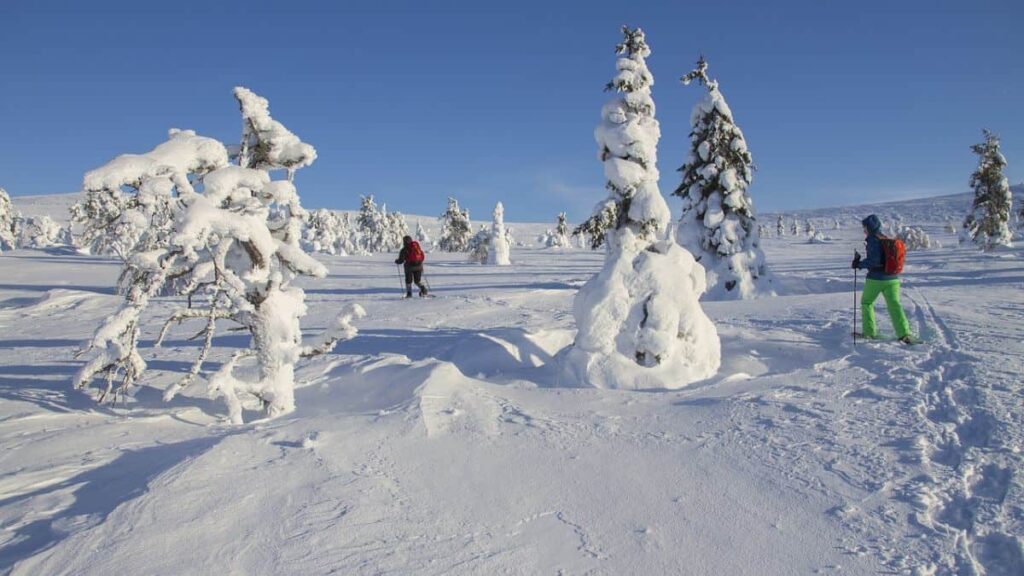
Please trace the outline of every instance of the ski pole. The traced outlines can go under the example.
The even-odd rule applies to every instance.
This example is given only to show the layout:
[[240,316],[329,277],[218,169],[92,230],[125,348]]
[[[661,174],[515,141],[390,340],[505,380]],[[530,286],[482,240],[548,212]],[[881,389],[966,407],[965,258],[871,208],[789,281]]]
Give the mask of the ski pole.
[[400,283],[400,290],[403,294],[405,292],[405,288],[404,277],[402,270],[402,265],[397,263],[396,268],[398,275]]
[[854,317],[853,346],[856,347],[857,325],[857,270],[858,269],[854,268],[854,289],[853,293],[854,299],[853,315]]

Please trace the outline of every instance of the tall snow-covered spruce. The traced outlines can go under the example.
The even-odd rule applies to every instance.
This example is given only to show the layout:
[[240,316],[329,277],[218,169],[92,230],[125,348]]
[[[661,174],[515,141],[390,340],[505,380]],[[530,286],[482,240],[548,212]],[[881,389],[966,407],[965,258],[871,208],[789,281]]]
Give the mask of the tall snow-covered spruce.
[[972,241],[987,251],[1000,246],[1010,246],[1012,238],[1009,223],[1012,210],[1012,197],[1008,180],[1003,172],[1007,164],[1006,160],[1000,150],[1000,138],[987,130],[983,130],[985,141],[971,146],[971,150],[979,157],[978,167],[970,177],[970,185],[974,192],[973,205],[963,224],[964,239]]
[[491,265],[506,266],[510,265],[509,247],[504,222],[504,210],[502,202],[498,202],[495,207],[493,213],[493,219],[490,234],[490,244],[487,257],[487,263]]
[[[365,314],[359,305],[348,305],[316,343],[303,346],[300,320],[306,311],[304,291],[290,283],[297,276],[323,277],[327,270],[301,248],[300,239],[305,214],[293,183],[295,171],[316,159],[315,150],[270,117],[266,100],[242,87],[233,91],[242,111],[243,133],[237,165],[224,165],[206,172],[202,156],[210,147],[226,150],[221,143],[207,139],[202,147],[178,146],[176,164],[150,163],[151,158],[122,156],[85,176],[104,185],[93,189],[119,190],[125,182],[137,189],[162,191],[174,206],[176,215],[165,243],[131,254],[132,277],[122,306],[103,322],[84,351],[86,362],[74,379],[76,388],[85,388],[96,378],[106,383],[98,399],[124,391],[137,382],[147,367],[139,351],[140,319],[162,287],[174,278],[186,300],[169,314],[156,342],[158,346],[172,325],[195,320],[203,327],[196,336],[202,343],[187,374],[164,392],[167,400],[198,377],[211,348],[218,322],[227,321],[251,333],[250,347],[234,352],[208,380],[208,389],[225,400],[231,421],[241,423],[244,407],[250,400],[272,417],[294,410],[294,365],[299,359],[330,351],[337,341],[352,338],[356,332],[350,321]],[[286,180],[272,180],[270,171],[286,170]],[[245,363],[252,370],[237,370]]]
[[460,209],[458,202],[455,198],[449,197],[446,211],[440,216],[441,224],[441,229],[437,245],[438,249],[447,252],[464,252],[469,250],[470,241],[473,236],[468,210]]
[[575,341],[562,358],[568,377],[580,384],[604,388],[641,389],[678,388],[713,375],[720,365],[720,343],[716,329],[697,301],[705,289],[705,272],[691,254],[665,235],[671,216],[667,205],[659,190],[656,150],[660,132],[650,91],[653,80],[645,61],[651,52],[640,29],[621,28],[625,38],[617,47],[617,73],[605,90],[620,93],[603,107],[595,135],[607,182],[608,198],[598,205],[585,230],[603,234],[606,247],[605,266],[581,288],[575,299],[573,311],[578,331]]
[[702,55],[695,69],[681,79],[687,85],[695,80],[707,88],[707,94],[694,108],[691,115],[691,147],[685,164],[679,169],[683,175],[682,182],[673,193],[683,199],[683,209],[677,232],[677,240],[692,253],[707,270],[709,300],[749,299],[773,294],[771,277],[766,267],[752,201],[747,191],[752,179],[754,167],[745,139],[715,81],[707,76],[707,64]]

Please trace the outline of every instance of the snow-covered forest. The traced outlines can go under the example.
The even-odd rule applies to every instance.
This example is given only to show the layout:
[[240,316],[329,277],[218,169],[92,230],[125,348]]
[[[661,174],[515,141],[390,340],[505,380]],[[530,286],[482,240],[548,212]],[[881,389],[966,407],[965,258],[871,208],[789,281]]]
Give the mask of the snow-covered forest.
[[[731,79],[716,76],[704,55],[655,87],[656,42],[641,29],[625,26],[607,42],[605,100],[593,108],[593,170],[604,183],[592,193],[593,210],[574,223],[567,207],[536,223],[505,220],[519,199],[480,192],[489,207],[470,219],[468,191],[434,197],[435,212],[408,214],[385,194],[346,189],[344,207],[308,205],[303,198],[304,172],[329,159],[263,96],[241,85],[220,95],[234,133],[208,134],[201,115],[147,144],[82,169],[78,193],[13,197],[0,187],[0,546],[0,572],[13,574],[204,573],[277,574],[1024,574],[1024,381],[1024,207],[1005,173],[1010,164],[994,131],[962,146],[977,168],[964,174],[960,195],[779,212],[759,210],[754,146],[740,128],[746,114],[725,102]],[[856,272],[869,214],[879,216],[884,241],[907,251],[898,286],[913,337],[900,342],[879,300],[879,338],[854,339],[861,314]],[[659,148],[669,139],[686,151],[678,175],[659,164]],[[659,113],[670,106],[690,111],[688,126],[662,125]],[[402,298],[410,281],[425,282],[420,297]]]

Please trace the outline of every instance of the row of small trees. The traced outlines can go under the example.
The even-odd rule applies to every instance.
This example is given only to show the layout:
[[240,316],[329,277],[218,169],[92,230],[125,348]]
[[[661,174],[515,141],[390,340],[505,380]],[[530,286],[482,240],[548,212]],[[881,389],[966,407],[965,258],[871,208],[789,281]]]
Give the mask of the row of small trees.
[[4,189],[0,187],[0,251],[21,248],[43,249],[60,246],[71,246],[73,242],[70,231],[70,226],[62,226],[48,215],[25,217],[15,210],[8,194]]

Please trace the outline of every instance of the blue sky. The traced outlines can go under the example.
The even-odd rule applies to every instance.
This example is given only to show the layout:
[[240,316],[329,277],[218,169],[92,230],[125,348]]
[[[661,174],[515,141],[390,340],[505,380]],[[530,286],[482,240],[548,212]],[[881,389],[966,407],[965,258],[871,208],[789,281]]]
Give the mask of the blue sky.
[[644,28],[653,53],[649,60],[662,130],[659,166],[665,195],[675,188],[688,140],[690,111],[703,89],[677,82],[703,52],[748,140],[758,171],[750,191],[758,211],[774,211],[963,192],[976,162],[969,150],[984,126],[1002,135],[1011,183],[1024,178],[1024,1],[756,2],[531,2],[208,2],[179,1],[148,9],[145,2],[65,2],[2,0],[0,8],[0,183],[12,196],[77,191],[83,173],[122,153],[146,151],[163,140],[169,127],[190,128],[230,143],[238,139],[239,121],[230,88],[242,84],[270,99],[272,114],[319,151],[318,162],[298,174],[297,182],[306,207],[357,208],[359,194],[373,194],[392,208],[415,214],[441,213],[447,195],[456,196],[475,218],[487,217],[496,200],[504,201],[509,221],[551,221],[560,209],[579,221],[605,194],[592,134],[614,66],[613,48],[623,23]]

